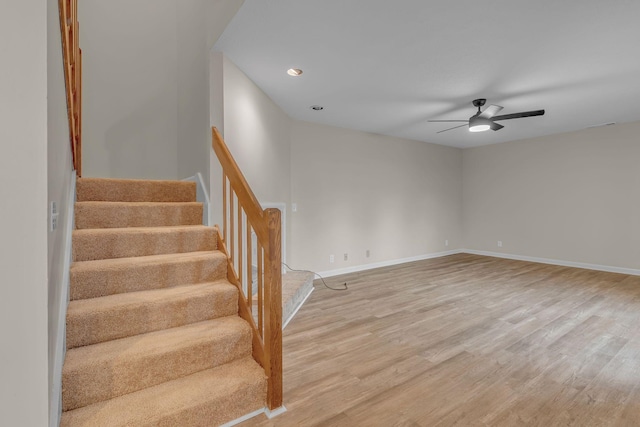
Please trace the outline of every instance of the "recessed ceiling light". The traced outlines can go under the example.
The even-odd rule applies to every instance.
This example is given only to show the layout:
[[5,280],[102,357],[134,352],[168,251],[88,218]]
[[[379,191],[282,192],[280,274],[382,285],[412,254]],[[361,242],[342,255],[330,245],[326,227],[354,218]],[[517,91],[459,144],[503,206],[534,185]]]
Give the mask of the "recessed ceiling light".
[[300,69],[295,68],[291,68],[287,70],[287,74],[288,74],[295,77],[299,76],[304,72]]
[[313,105],[309,108],[315,111],[320,111],[324,109],[325,108],[319,105]]

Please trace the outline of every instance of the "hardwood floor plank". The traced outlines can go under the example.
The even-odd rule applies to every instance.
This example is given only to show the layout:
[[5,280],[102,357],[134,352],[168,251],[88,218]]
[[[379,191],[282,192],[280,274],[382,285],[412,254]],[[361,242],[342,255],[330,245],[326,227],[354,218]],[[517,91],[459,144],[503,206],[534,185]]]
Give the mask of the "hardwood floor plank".
[[349,291],[334,292],[316,282],[316,290],[284,331],[284,402],[289,411],[269,421],[263,415],[247,421],[242,426],[565,426],[640,426],[640,277],[464,254],[451,256],[329,278],[329,286],[349,285]]

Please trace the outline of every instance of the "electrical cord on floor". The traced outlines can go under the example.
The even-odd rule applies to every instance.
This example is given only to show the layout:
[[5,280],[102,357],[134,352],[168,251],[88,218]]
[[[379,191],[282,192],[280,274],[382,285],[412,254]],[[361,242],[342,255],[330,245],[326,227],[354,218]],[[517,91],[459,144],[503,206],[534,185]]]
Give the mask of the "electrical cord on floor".
[[317,276],[320,278],[325,287],[331,290],[338,291],[344,291],[348,290],[348,287],[346,282],[343,284],[344,288],[334,288],[327,285],[323,277],[319,274],[313,271],[309,270],[300,270],[291,268],[290,266],[283,262],[282,263],[287,269],[291,271],[304,272],[308,272],[314,274],[314,277]]

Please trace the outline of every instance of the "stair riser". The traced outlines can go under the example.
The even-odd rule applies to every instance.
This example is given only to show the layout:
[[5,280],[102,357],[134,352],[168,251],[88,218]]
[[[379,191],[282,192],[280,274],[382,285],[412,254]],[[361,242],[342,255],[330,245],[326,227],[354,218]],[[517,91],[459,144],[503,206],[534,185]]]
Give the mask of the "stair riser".
[[170,352],[151,354],[143,354],[135,358],[117,359],[101,366],[88,365],[76,371],[65,371],[63,375],[63,410],[69,410],[106,400],[224,364],[251,355],[251,330],[248,326],[239,333],[217,336],[214,330],[208,339],[190,343],[181,348],[174,349]]
[[199,227],[186,227],[179,230],[156,230],[147,232],[129,229],[105,230],[74,230],[73,235],[73,261],[82,261],[165,254],[215,250],[217,245],[215,233],[210,229]]
[[79,312],[74,309],[73,302],[69,306],[67,317],[67,348],[71,348],[103,342],[116,339],[185,325],[211,319],[237,314],[238,306],[238,293],[233,287],[229,290],[221,291],[216,290],[204,295],[186,298],[178,298],[158,304],[149,304],[144,302],[136,303],[135,299],[126,306],[103,311]]
[[112,179],[81,178],[77,180],[76,193],[76,198],[77,202],[88,201],[158,202],[192,202],[196,201],[196,186],[194,182],[176,181],[119,180]]
[[76,229],[107,228],[148,227],[190,225],[202,225],[203,213],[203,207],[201,203],[172,203],[147,205],[118,203],[90,202],[81,202],[75,204],[75,221]]
[[175,260],[162,263],[134,264],[112,268],[107,267],[90,270],[71,268],[70,275],[70,299],[75,300],[92,298],[129,292],[166,288],[174,286],[216,281],[227,277],[227,260],[221,253],[215,252],[206,258],[201,258],[194,260]]

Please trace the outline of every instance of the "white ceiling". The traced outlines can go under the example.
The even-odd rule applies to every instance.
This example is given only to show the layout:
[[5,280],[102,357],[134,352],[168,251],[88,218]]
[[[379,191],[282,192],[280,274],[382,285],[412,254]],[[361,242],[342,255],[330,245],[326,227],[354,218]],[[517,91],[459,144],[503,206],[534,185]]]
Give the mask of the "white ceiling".
[[[237,65],[292,118],[457,147],[469,147],[571,131],[610,122],[620,123],[640,120],[640,1],[636,0],[454,0],[246,0],[215,46]],[[502,114],[546,108],[545,116],[502,121],[505,129],[472,134],[465,127],[440,134],[436,132],[456,124],[426,122],[430,119],[467,119],[476,112],[470,101],[476,98],[487,98],[487,103],[503,106]],[[295,78],[287,75],[286,70],[293,67],[303,69],[304,75]],[[308,108],[316,103],[325,109],[319,113]]]

